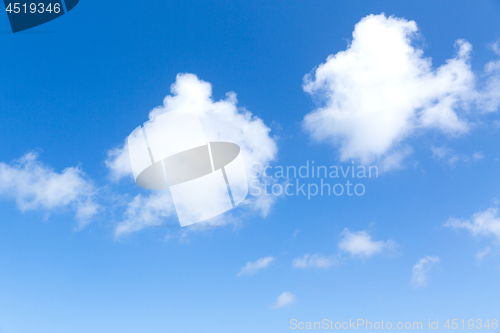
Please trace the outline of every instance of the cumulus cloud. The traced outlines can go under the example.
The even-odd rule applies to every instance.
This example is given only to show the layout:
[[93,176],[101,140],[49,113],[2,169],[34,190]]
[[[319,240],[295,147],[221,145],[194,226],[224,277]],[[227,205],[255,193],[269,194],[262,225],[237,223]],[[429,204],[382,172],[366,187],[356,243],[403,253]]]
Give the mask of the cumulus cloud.
[[237,276],[241,276],[246,275],[251,276],[264,269],[268,267],[275,259],[274,257],[268,256],[270,257],[261,258],[254,262],[247,262],[247,263],[240,271],[237,275]]
[[79,228],[84,228],[98,212],[100,207],[96,200],[97,189],[79,167],[69,167],[58,173],[38,160],[38,153],[31,152],[8,164],[0,162],[0,196],[16,200],[17,208],[22,211],[38,210],[50,213],[68,207],[75,212]]
[[292,267],[302,269],[315,268],[326,269],[338,263],[338,259],[334,256],[326,256],[319,254],[306,254],[302,256],[294,259],[292,263]]
[[411,284],[416,288],[424,287],[428,286],[430,278],[429,275],[432,268],[440,261],[439,257],[433,256],[427,256],[419,260],[414,266],[412,272]]
[[[178,74],[175,82],[171,87],[171,94],[165,97],[162,105],[151,110],[149,114],[150,119],[167,112],[178,110],[196,110],[203,127],[205,138],[209,141],[226,141],[235,143],[239,145],[245,163],[249,181],[252,180],[250,171],[253,164],[258,164],[263,168],[276,158],[277,150],[275,139],[270,136],[270,130],[261,119],[245,109],[237,106],[236,94],[232,92],[226,93],[226,98],[218,101],[212,100],[212,84],[199,79],[195,74]],[[108,151],[105,163],[109,170],[111,179],[118,181],[124,177],[131,176],[131,169],[126,142],[119,146]],[[250,211],[259,213],[266,216],[277,197],[264,195],[256,196],[250,195],[241,205],[246,207]],[[169,215],[162,211],[153,208],[150,212],[150,219],[156,223]],[[142,226],[147,226],[149,222],[135,223],[133,228],[125,230],[140,230]],[[149,200],[156,200],[157,196],[153,195],[148,197],[140,197],[144,205]],[[131,223],[128,218],[120,225],[130,225]],[[256,179],[255,186],[262,185],[262,180]],[[162,194],[165,202],[170,201],[167,194]]]
[[296,303],[296,296],[289,292],[283,292],[283,293],[279,295],[276,302],[272,307],[273,309],[277,309],[289,306],[295,303]]
[[391,240],[385,241],[374,241],[367,231],[351,232],[346,228],[342,233],[342,238],[338,245],[339,249],[343,251],[347,252],[354,256],[363,257],[367,257],[367,258],[380,253],[385,250],[389,250],[393,249],[397,246],[395,242]]
[[476,213],[468,220],[462,220],[454,218],[450,218],[444,225],[451,228],[468,230],[472,235],[477,236],[494,236],[500,242],[500,218],[498,215],[498,207],[492,207],[484,211]]
[[411,153],[411,149],[403,141],[417,130],[435,129],[453,135],[467,133],[471,127],[467,117],[471,105],[476,105],[484,111],[496,111],[500,102],[500,62],[490,62],[485,69],[486,85],[481,91],[476,89],[477,78],[470,68],[469,61],[472,45],[463,40],[456,41],[456,54],[437,69],[433,67],[431,59],[424,56],[424,51],[413,44],[418,34],[417,24],[413,21],[382,15],[368,15],[355,25],[352,42],[346,50],[330,56],[310,74],[305,76],[303,89],[319,102],[319,107],[304,117],[303,125],[314,140],[329,143],[339,148],[341,162],[356,159],[364,164],[379,163],[387,170],[400,166],[405,157]]

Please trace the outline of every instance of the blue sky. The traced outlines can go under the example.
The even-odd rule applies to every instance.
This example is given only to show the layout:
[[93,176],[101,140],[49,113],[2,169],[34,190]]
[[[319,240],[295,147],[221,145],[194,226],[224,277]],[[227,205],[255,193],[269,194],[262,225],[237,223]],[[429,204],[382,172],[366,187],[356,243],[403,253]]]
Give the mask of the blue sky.
[[[498,319],[500,219],[495,211],[500,197],[498,90],[498,71],[500,27],[500,1],[357,1],[262,1],[102,2],[82,1],[69,14],[25,32],[11,34],[7,15],[0,16],[2,46],[0,74],[0,210],[0,332],[290,332],[290,320],[307,321],[363,319],[395,322],[439,320],[441,326],[448,319]],[[363,180],[367,192],[362,196],[305,196],[249,198],[247,204],[222,216],[219,227],[197,230],[174,228],[178,220],[174,211],[153,210],[158,216],[123,234],[116,233],[135,197],[147,202],[154,194],[136,187],[131,176],[110,167],[110,150],[121,155],[125,138],[170,94],[173,83],[185,94],[180,73],[192,73],[193,92],[211,83],[213,103],[224,99],[233,119],[247,110],[253,114],[253,129],[271,132],[237,139],[248,146],[247,162],[256,161],[268,166],[300,166],[309,161],[328,166],[379,165],[380,177]],[[400,32],[413,20],[419,32],[408,41],[370,33],[375,29],[358,30],[360,38],[353,39],[354,27],[370,14],[381,15],[364,20],[387,32]],[[363,54],[393,55],[396,42],[424,53],[384,64],[363,62]],[[425,111],[452,98],[452,107],[436,110],[439,116],[455,111],[463,127],[445,117],[425,117]],[[330,56],[346,50],[347,65],[332,58],[332,70],[318,71]],[[348,102],[368,101],[372,97],[380,109],[352,108]],[[47,186],[58,180],[75,191],[64,194]],[[355,73],[383,73],[368,85]],[[325,108],[325,117],[309,123],[303,118]],[[409,71],[400,76],[389,72],[399,64]],[[463,38],[473,47],[469,51],[454,44]],[[454,73],[436,79],[440,65]],[[237,102],[227,99],[226,92],[236,92]],[[422,59],[433,59],[430,68],[423,68]],[[371,48],[370,41],[388,41]],[[132,224],[140,212],[128,216]],[[391,123],[403,113],[402,123]],[[402,160],[387,164],[395,155]],[[341,111],[350,116],[335,118]],[[447,66],[453,58],[457,67]]]

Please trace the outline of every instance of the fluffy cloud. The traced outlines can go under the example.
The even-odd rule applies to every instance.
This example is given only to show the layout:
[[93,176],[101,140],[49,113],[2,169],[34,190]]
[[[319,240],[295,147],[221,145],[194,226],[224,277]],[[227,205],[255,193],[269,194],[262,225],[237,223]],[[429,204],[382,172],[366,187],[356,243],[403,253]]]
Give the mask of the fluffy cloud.
[[324,256],[320,254],[314,254],[312,255],[306,254],[301,257],[295,258],[292,263],[293,267],[302,269],[315,268],[326,269],[338,263],[338,259],[334,256]]
[[[235,92],[227,93],[225,99],[217,101],[212,100],[212,87],[210,83],[201,80],[193,74],[178,74],[175,82],[171,87],[171,95],[166,96],[162,105],[153,109],[149,114],[150,119],[167,112],[175,110],[197,110],[207,141],[226,141],[235,143],[239,145],[244,159],[249,180],[252,180],[250,171],[253,164],[257,163],[264,167],[268,165],[277,155],[277,147],[275,141],[269,134],[270,130],[261,119],[244,109],[237,107],[237,101]],[[110,179],[119,180],[124,177],[131,176],[131,169],[126,142],[120,146],[108,151],[108,156],[105,162],[110,172]],[[157,209],[150,209],[140,223],[135,223],[128,217],[118,226],[135,225],[118,233],[140,230],[144,226],[157,223],[169,215],[170,208],[163,210]],[[259,213],[264,216],[268,213],[277,197],[271,196],[250,196],[241,204],[249,210]],[[140,197],[133,200],[141,200],[143,205],[156,206],[158,195],[152,195],[148,197]],[[132,201],[127,209],[127,216],[132,216],[141,209]],[[171,200],[165,192],[162,197],[169,207]],[[149,200],[153,199],[154,203],[148,204]]]
[[58,173],[38,160],[38,155],[32,152],[9,164],[0,162],[0,196],[15,199],[19,211],[41,210],[49,213],[67,207],[75,211],[79,229],[83,228],[100,209],[96,199],[97,190],[82,170],[78,167],[69,167]]
[[124,144],[120,146],[107,151],[107,159],[105,160],[105,164],[109,171],[109,177],[111,180],[116,182],[120,180],[125,177],[129,177],[133,180],[133,176],[128,149],[127,139]]
[[429,282],[429,274],[434,265],[435,265],[441,260],[437,257],[433,256],[427,256],[419,260],[414,266],[412,272],[411,284],[416,288],[428,286]]
[[500,242],[500,218],[498,215],[498,208],[492,207],[485,211],[476,213],[472,216],[470,220],[461,220],[454,218],[450,218],[445,224],[445,226],[457,229],[463,229],[467,230],[475,236],[495,236]]
[[465,116],[473,103],[485,111],[496,111],[500,102],[500,62],[490,62],[485,69],[487,80],[482,90],[476,90],[476,75],[471,71],[469,60],[472,46],[462,39],[456,42],[456,55],[437,69],[433,68],[431,59],[424,56],[423,51],[412,44],[419,31],[415,22],[393,17],[388,18],[383,14],[364,17],[355,27],[352,41],[347,49],[327,58],[326,62],[318,66],[312,75],[305,75],[303,89],[322,105],[304,118],[303,126],[315,140],[330,143],[339,148],[341,161],[355,159],[364,164],[379,163],[387,170],[398,167],[411,150],[403,141],[418,129],[436,129],[448,134],[456,135],[469,132],[470,125]]
[[391,240],[385,241],[373,241],[371,235],[369,235],[367,231],[351,232],[346,228],[342,233],[343,239],[339,242],[338,246],[341,250],[349,253],[354,256],[363,257],[370,257],[376,254],[378,254],[386,250],[390,250],[396,247],[396,243]]
[[276,302],[272,307],[273,309],[277,309],[292,305],[292,304],[296,303],[296,299],[295,295],[294,295],[289,292],[283,292],[283,293],[279,295]]
[[[478,104],[480,108],[488,112],[492,112],[497,110],[500,103],[500,61],[490,61],[485,67],[484,74],[488,79],[485,83],[483,89],[478,94]],[[496,55],[500,56],[500,39],[494,43],[490,45],[490,47]]]
[[293,268],[306,269],[312,268],[327,269],[332,266],[340,264],[342,256],[342,252],[346,252],[355,257],[368,258],[386,251],[390,251],[396,248],[397,244],[393,240],[381,241],[374,241],[371,236],[367,231],[351,232],[346,227],[341,234],[341,239],[337,245],[341,252],[334,255],[326,256],[317,253],[312,255],[308,254],[295,258],[292,262]]
[[175,209],[172,201],[169,192],[165,191],[156,191],[147,196],[140,194],[134,197],[132,201],[128,203],[124,215],[124,219],[117,226],[115,230],[115,236],[119,237],[144,228],[149,227],[157,226],[161,225],[164,219],[175,214]]
[[261,258],[254,262],[247,262],[247,263],[240,271],[237,275],[238,276],[248,275],[249,276],[256,274],[259,271],[268,267],[275,259],[274,257],[268,256],[270,257]]

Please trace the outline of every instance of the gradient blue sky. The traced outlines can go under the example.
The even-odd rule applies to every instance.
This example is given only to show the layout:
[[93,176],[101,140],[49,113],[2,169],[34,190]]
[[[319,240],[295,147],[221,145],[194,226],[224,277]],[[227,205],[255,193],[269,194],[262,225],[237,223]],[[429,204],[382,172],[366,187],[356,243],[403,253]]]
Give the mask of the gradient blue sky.
[[[466,230],[443,227],[450,217],[465,219],[496,205],[495,198],[500,197],[500,168],[498,111],[472,117],[469,134],[448,136],[438,131],[421,131],[404,141],[414,149],[403,166],[366,181],[366,194],[361,197],[290,197],[278,199],[266,217],[255,214],[245,215],[238,224],[195,232],[172,228],[148,228],[117,239],[113,234],[124,207],[110,207],[82,230],[75,230],[75,216],[69,210],[20,212],[14,200],[5,192],[0,203],[0,332],[288,332],[290,319],[302,321],[365,319],[373,321],[421,321],[454,319],[499,319],[500,280],[499,241],[493,234],[474,236]],[[422,35],[419,45],[436,68],[455,55],[454,42],[463,38],[473,45],[470,64],[480,81],[484,65],[499,58],[488,46],[500,37],[500,2],[496,1],[222,1],[165,1],[147,2],[82,0],[68,15],[27,31],[12,35],[6,14],[0,16],[1,61],[0,72],[0,162],[8,164],[31,151],[39,151],[39,161],[59,172],[69,166],[79,166],[110,201],[145,193],[130,181],[110,182],[105,164],[107,150],[117,147],[135,127],[147,120],[149,110],[161,104],[179,73],[192,73],[213,85],[213,99],[220,100],[229,91],[237,92],[238,104],[263,120],[276,138],[278,153],[273,165],[303,165],[308,159],[323,165],[343,165],[334,146],[314,142],[302,126],[302,119],[317,106],[302,87],[304,75],[349,45],[355,24],[367,15],[384,13],[416,22]],[[338,249],[344,229],[368,232],[375,241],[394,240],[397,248],[360,259]],[[426,256],[437,256],[441,260],[431,269],[429,284],[416,289],[411,283],[413,265]],[[341,257],[333,267],[303,269],[292,267],[293,260],[307,253]],[[269,256],[276,258],[268,267],[251,276],[236,276],[245,264]],[[460,160],[454,164],[433,154],[431,147],[445,147]],[[296,302],[287,307],[272,309],[282,292],[294,294]],[[486,247],[492,252],[481,261],[475,256]],[[479,152],[485,157],[474,161],[472,155]]]

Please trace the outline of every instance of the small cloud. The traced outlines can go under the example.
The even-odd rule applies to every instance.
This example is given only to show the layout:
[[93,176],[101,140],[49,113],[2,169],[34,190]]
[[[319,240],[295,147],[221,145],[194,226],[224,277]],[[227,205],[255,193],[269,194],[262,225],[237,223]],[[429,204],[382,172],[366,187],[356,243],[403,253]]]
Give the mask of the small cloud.
[[68,207],[74,211],[78,224],[78,229],[84,228],[102,208],[97,201],[97,195],[99,190],[80,167],[68,167],[60,172],[55,171],[51,168],[38,160],[38,153],[31,152],[8,164],[0,162],[0,197],[16,200],[17,209],[23,212],[37,210],[45,212],[47,216],[51,213]]
[[157,191],[146,195],[138,194],[127,204],[125,212],[123,215],[123,220],[118,223],[115,228],[115,236],[118,238],[124,236],[133,232],[141,230],[147,227],[159,226],[168,218],[175,214],[175,208],[169,192],[165,191]]
[[483,159],[485,157],[483,152],[476,152],[472,155],[472,159],[477,161],[478,160]]
[[246,275],[251,276],[255,274],[259,271],[268,267],[275,259],[274,257],[268,256],[270,257],[261,258],[254,262],[247,262],[247,263],[240,271],[237,275],[237,276],[241,276]]
[[450,227],[456,229],[465,229],[469,231],[472,235],[477,236],[495,236],[500,242],[500,218],[498,215],[498,210],[495,206],[482,212],[475,213],[470,220],[463,221],[455,218],[451,218],[443,225],[446,227]]
[[338,247],[342,250],[349,253],[354,256],[365,257],[370,257],[374,255],[382,252],[385,250],[389,250],[393,249],[398,246],[394,241],[390,240],[384,241],[373,241],[371,235],[369,235],[367,231],[351,232],[346,228],[341,234],[344,238],[339,242]]
[[491,254],[492,250],[492,248],[491,247],[487,247],[477,253],[476,256],[477,260],[481,262],[484,258],[490,254]]
[[277,301],[271,308],[273,309],[277,309],[285,307],[290,306],[295,303],[296,303],[296,299],[295,295],[294,295],[289,292],[283,292],[282,294],[278,296]]
[[493,43],[492,43],[489,45],[491,50],[496,54],[500,56],[500,39],[498,39]]
[[439,147],[431,146],[431,150],[433,154],[433,157],[439,160],[443,159],[445,156],[451,153],[451,150],[445,147],[446,146]]
[[296,238],[300,231],[299,229],[296,229],[292,235],[293,238]]
[[429,278],[430,280],[429,274],[434,265],[440,261],[439,257],[433,256],[427,256],[421,259],[414,265],[412,273],[411,283],[414,288],[426,287],[429,283]]
[[337,257],[331,256],[324,256],[320,254],[314,254],[312,255],[306,254],[301,257],[295,258],[292,263],[292,267],[302,269],[315,268],[326,269],[338,263]]
[[473,162],[479,161],[485,157],[483,152],[479,151],[480,152],[475,152],[469,156],[465,154],[457,154],[452,150],[444,146],[440,147],[431,146],[431,151],[432,149],[433,156],[436,160],[440,160],[445,161],[448,165],[452,167],[456,166],[460,162],[464,163]]

